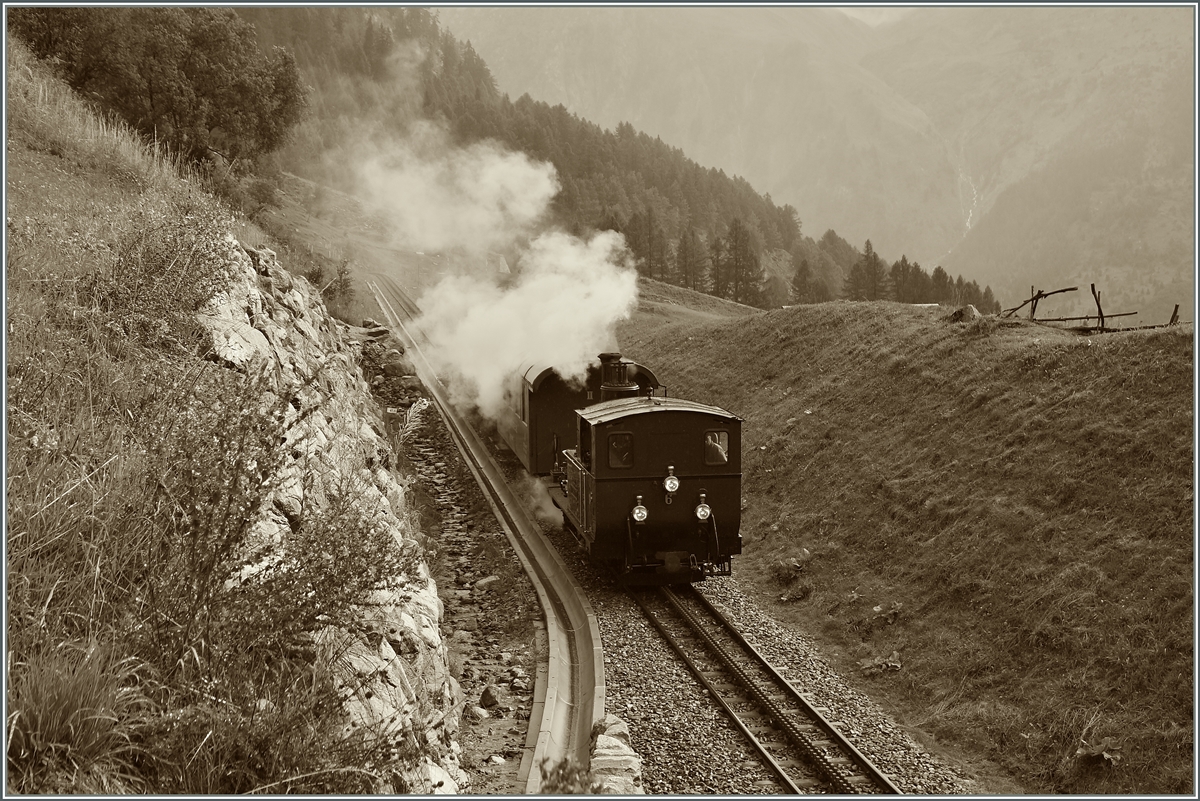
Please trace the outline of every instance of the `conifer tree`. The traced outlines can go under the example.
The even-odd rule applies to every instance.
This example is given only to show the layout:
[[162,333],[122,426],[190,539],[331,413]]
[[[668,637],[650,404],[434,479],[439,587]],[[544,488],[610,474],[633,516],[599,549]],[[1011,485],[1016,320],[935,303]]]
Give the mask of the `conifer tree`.
[[792,263],[796,266],[791,285],[792,301],[799,304],[806,304],[826,302],[832,299],[829,290],[823,281],[813,274],[810,264],[806,258],[801,258],[797,264],[795,255]]
[[846,280],[845,295],[849,300],[879,300],[890,299],[892,293],[888,271],[883,261],[874,250],[869,238],[865,244],[863,253],[853,266]]

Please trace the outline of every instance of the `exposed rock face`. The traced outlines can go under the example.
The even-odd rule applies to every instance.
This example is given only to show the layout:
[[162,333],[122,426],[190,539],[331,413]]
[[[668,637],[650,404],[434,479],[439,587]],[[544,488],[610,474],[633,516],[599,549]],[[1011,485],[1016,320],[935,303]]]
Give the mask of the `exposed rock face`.
[[378,523],[387,527],[402,548],[416,555],[417,569],[395,590],[377,592],[369,608],[363,610],[357,630],[327,629],[318,636],[345,656],[336,665],[346,686],[355,689],[344,703],[348,728],[379,725],[418,744],[422,755],[417,765],[395,766],[400,786],[380,786],[376,792],[455,793],[468,781],[458,764],[459,747],[454,738],[464,703],[458,682],[450,675],[447,654],[438,625],[444,610],[407,518],[405,487],[391,474],[392,453],[370,389],[357,365],[356,343],[342,336],[314,288],[283,270],[272,251],[245,248],[228,239],[233,278],[227,290],[211,300],[197,316],[211,337],[209,359],[245,372],[263,370],[272,378],[273,391],[290,400],[296,422],[282,446],[292,455],[267,510],[256,523],[254,553],[246,555],[249,563],[233,581],[253,581],[256,573],[269,563],[312,497],[306,497],[305,475],[315,471],[328,481],[353,483],[358,500]]

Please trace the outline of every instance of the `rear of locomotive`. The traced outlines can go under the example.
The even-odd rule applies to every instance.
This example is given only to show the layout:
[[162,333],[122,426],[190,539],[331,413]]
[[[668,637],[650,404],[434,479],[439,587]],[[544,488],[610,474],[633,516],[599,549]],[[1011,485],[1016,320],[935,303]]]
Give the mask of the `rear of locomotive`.
[[580,537],[594,562],[610,564],[624,584],[663,584],[696,582],[715,575],[730,575],[733,556],[741,553],[740,522],[740,471],[741,419],[719,408],[682,399],[633,395],[622,378],[618,364],[606,364],[605,392],[611,399],[579,411],[578,448],[566,454],[563,484],[565,520]]

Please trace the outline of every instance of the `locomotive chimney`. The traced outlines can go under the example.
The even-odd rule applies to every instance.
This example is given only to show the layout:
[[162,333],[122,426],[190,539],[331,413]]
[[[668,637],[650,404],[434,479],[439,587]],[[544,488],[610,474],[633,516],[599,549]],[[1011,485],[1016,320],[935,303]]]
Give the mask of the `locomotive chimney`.
[[620,353],[603,353],[599,355],[601,363],[601,377],[600,400],[605,401],[620,398],[638,396],[638,385],[627,377],[630,364],[622,361]]

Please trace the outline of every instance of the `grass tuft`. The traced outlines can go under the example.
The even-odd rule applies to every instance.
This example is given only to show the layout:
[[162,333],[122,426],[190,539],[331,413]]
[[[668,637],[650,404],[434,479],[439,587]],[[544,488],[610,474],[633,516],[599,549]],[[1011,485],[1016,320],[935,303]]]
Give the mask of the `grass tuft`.
[[8,692],[7,757],[11,788],[18,792],[30,792],[64,783],[69,785],[73,776],[103,774],[133,790],[145,788],[134,766],[140,750],[134,740],[138,727],[153,713],[155,705],[147,695],[138,674],[138,661],[130,657],[120,658],[113,647],[93,641],[84,643],[70,641],[26,655],[24,662],[13,666]]

